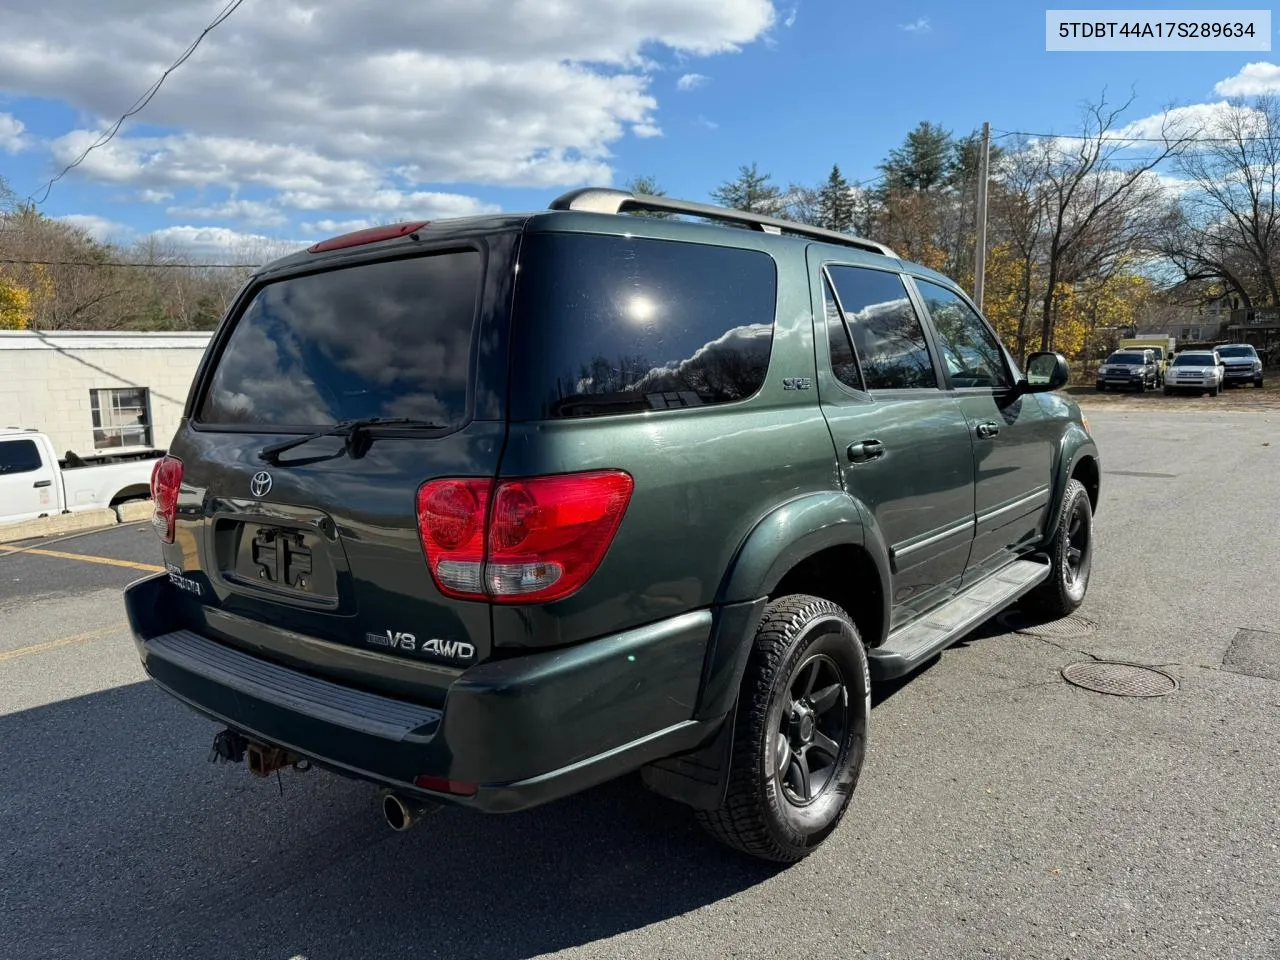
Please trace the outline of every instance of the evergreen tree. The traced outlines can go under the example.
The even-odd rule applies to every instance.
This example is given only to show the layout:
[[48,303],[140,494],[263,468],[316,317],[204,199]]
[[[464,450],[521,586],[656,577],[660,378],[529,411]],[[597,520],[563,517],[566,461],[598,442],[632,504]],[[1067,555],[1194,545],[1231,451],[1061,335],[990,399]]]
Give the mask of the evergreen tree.
[[778,216],[786,204],[779,187],[772,183],[770,174],[759,172],[756,162],[747,165],[742,165],[736,178],[724,183],[711,194],[712,199],[719,205],[743,211],[770,216]]
[[885,176],[885,189],[892,192],[909,191],[929,191],[947,185],[953,166],[955,147],[951,133],[927,121],[923,121],[909,133],[901,146],[891,150],[888,158],[879,168]]
[[818,215],[818,225],[826,229],[842,232],[851,231],[855,213],[852,187],[842,174],[838,166],[834,164],[826,182],[819,188],[817,201]]

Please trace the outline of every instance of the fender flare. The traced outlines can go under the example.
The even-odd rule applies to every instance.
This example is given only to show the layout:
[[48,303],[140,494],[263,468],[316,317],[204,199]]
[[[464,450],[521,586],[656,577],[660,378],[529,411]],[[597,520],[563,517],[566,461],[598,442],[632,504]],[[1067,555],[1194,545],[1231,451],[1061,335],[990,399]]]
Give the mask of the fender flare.
[[[1080,425],[1072,423],[1059,440],[1056,471],[1054,476],[1052,496],[1050,503],[1056,508],[1049,513],[1050,518],[1057,516],[1057,508],[1061,505],[1066,486],[1079,463],[1085,459],[1093,460],[1099,473],[1098,494],[1100,500],[1101,488],[1101,463],[1098,448],[1092,437]],[[1046,530],[1046,536],[1052,536],[1052,530]],[[1098,509],[1095,504],[1094,513]]]
[[739,691],[755,633],[767,605],[768,595],[795,565],[829,547],[851,545],[863,548],[873,561],[879,577],[884,610],[882,623],[888,624],[891,598],[888,553],[868,510],[844,492],[839,490],[805,494],[776,507],[757,522],[736,550],[716,597],[714,624],[705,660],[694,720],[723,719],[715,736],[696,751],[645,765],[641,773],[647,785],[656,792],[697,809],[714,810],[722,803],[727,787]]
[[[717,592],[715,626],[708,646],[696,717],[713,717],[732,709],[747,662],[751,641],[765,608],[768,596],[796,564],[830,547],[854,545],[863,549],[871,559],[879,576],[883,624],[890,623],[889,606],[892,598],[888,552],[868,510],[840,489],[806,494],[777,506],[758,521],[742,541]],[[866,638],[870,642],[877,643],[880,638]]]

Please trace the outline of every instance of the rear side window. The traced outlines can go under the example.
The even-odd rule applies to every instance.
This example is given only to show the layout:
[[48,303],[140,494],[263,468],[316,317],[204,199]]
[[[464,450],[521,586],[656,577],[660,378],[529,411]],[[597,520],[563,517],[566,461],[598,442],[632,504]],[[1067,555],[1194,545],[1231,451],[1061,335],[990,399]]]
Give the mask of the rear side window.
[[0,475],[32,472],[40,469],[42,465],[40,454],[35,442],[29,439],[0,441]]
[[377,416],[419,418],[452,427],[466,418],[474,322],[482,275],[481,254],[467,250],[399,260],[369,263],[274,282],[261,289],[242,312],[222,352],[196,418],[205,423],[298,427],[329,425],[342,420]]
[[828,270],[847,321],[867,390],[890,389],[937,388],[938,382],[925,335],[900,275],[880,270],[832,265]]
[[513,322],[513,416],[518,419],[571,418],[728,403],[751,397],[764,383],[771,351],[776,300],[776,268],[771,257],[760,251],[631,237],[538,233],[526,235],[522,251]]

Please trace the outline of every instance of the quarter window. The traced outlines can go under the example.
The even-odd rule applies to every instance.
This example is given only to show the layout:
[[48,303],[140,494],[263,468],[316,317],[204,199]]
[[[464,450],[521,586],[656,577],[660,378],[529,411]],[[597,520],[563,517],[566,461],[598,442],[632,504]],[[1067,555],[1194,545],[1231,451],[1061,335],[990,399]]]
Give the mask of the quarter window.
[[825,312],[832,372],[839,381],[849,387],[858,390],[864,390],[862,378],[859,371],[847,330],[834,294],[829,283],[824,279]]
[[1011,383],[998,342],[978,313],[953,291],[932,282],[917,279],[916,283],[927,308],[937,334],[939,347],[951,384],[958,388],[971,387],[1008,388]]
[[919,319],[912,305],[901,276],[892,272],[847,266],[831,266],[828,270],[849,328],[867,390],[937,388],[938,384],[931,354]]

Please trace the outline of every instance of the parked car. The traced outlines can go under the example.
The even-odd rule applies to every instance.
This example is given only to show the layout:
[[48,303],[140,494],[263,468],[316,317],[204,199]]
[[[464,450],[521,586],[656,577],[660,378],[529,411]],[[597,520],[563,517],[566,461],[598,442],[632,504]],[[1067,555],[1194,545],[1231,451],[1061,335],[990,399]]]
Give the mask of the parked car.
[[49,436],[35,430],[10,427],[0,429],[0,527],[46,516],[109,507],[130,499],[141,499],[148,496],[150,478],[154,464],[165,451],[153,451],[149,455],[81,458],[72,454],[60,461]]
[[1263,364],[1254,347],[1249,344],[1227,344],[1216,348],[1225,365],[1224,386],[1240,385],[1251,382],[1256,388],[1262,388],[1264,381]]
[[1152,349],[1157,365],[1157,384],[1162,385],[1166,377],[1167,368],[1175,353],[1176,339],[1166,335],[1148,334],[1135,337],[1122,339],[1117,343],[1117,350],[1142,349]]
[[[490,813],[528,808],[635,771],[652,790],[691,806],[714,837],[761,859],[794,862],[820,845],[842,819],[864,762],[873,682],[906,675],[1014,601],[1042,617],[1063,617],[1083,602],[1091,571],[1100,454],[1077,405],[1057,392],[1069,371],[1060,353],[1031,354],[1025,375],[958,285],[872,241],[713,206],[586,188],[560,197],[548,211],[379,227],[326,241],[260,268],[219,325],[197,374],[169,454],[154,472],[155,521],[167,572],[131,584],[124,599],[144,668],[160,687],[220,724],[212,754],[264,776],[302,761],[381,785],[384,819],[401,830],[429,803],[450,802]],[[627,214],[686,213],[711,223]]]
[[1175,356],[1164,384],[1164,392],[1166,396],[1179,392],[1195,392],[1201,395],[1207,393],[1211,396],[1217,396],[1222,387],[1224,372],[1223,362],[1217,351],[1185,351]]
[[1130,349],[1113,352],[1099,368],[1097,373],[1096,388],[1100,393],[1109,388],[1134,390],[1142,392],[1149,388],[1155,389],[1159,383],[1159,370],[1154,353],[1151,349]]

